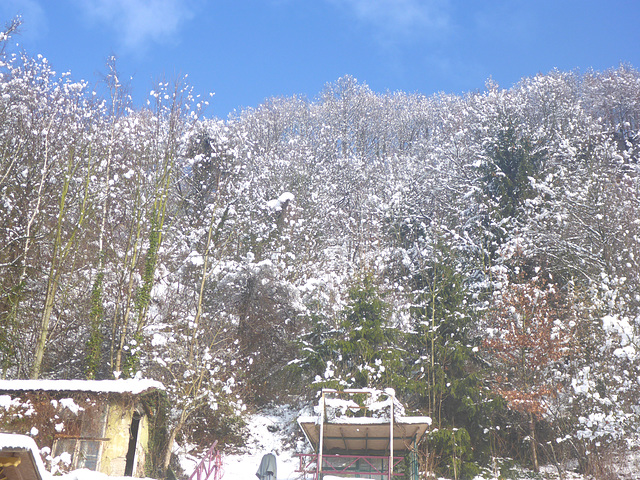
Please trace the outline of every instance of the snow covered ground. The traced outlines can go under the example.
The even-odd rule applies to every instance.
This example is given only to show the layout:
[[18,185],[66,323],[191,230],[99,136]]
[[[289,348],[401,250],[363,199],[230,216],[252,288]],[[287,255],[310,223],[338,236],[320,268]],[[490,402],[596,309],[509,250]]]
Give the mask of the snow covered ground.
[[[299,437],[297,418],[300,412],[288,406],[278,406],[257,413],[251,416],[247,426],[248,434],[243,452],[237,454],[223,455],[223,480],[249,480],[254,479],[263,455],[270,453],[275,453],[277,460],[277,480],[297,480],[301,475],[296,471],[299,467],[299,459],[293,454],[305,451],[305,444],[301,441],[294,444],[292,439]],[[199,460],[186,452],[184,448],[179,448],[177,452],[183,471],[187,474],[193,472]]]

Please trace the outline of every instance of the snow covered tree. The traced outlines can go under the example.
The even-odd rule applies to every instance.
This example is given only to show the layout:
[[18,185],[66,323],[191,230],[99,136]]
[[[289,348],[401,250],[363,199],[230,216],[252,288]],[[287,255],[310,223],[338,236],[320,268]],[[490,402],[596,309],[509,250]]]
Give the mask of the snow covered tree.
[[517,130],[516,119],[508,117],[500,119],[495,139],[487,139],[486,154],[487,158],[483,166],[483,200],[487,203],[488,211],[488,231],[491,235],[490,240],[489,252],[494,252],[507,240],[512,232],[522,221],[523,211],[526,200],[532,198],[534,194],[530,185],[530,178],[534,177],[545,151]]
[[525,415],[528,423],[527,440],[530,446],[530,462],[536,472],[539,468],[536,423],[548,416],[547,402],[557,394],[561,384],[555,370],[566,356],[570,355],[572,347],[572,319],[568,316],[570,312],[564,310],[558,287],[541,277],[525,278],[523,273],[517,273],[515,281],[507,282],[494,294],[494,302],[487,314],[486,319],[490,334],[484,345],[488,360],[494,373],[491,387],[506,400],[510,408]]
[[[84,263],[83,252],[78,248],[84,235],[83,220],[87,212],[90,151],[89,126],[98,113],[86,93],[86,84],[72,81],[64,75],[58,78],[45,58],[31,58],[24,52],[3,59],[1,77],[3,122],[0,161],[0,193],[4,206],[0,221],[0,228],[6,241],[0,253],[4,279],[0,295],[0,318],[7,322],[8,332],[20,329],[23,340],[13,349],[11,362],[19,375],[38,376],[48,342],[75,322],[72,305],[77,300]],[[52,314],[58,328],[57,333],[49,330]],[[59,292],[65,292],[65,299],[58,297]],[[59,336],[55,341],[65,342]]]
[[[144,147],[144,153],[151,162],[149,172],[143,172],[151,176],[149,183],[150,191],[144,196],[146,204],[141,212],[148,226],[145,232],[140,231],[140,222],[136,228],[134,246],[144,238],[145,251],[141,277],[134,294],[131,282],[127,294],[127,310],[120,322],[113,363],[113,371],[122,373],[126,376],[132,376],[136,374],[139,364],[139,350],[138,345],[142,339],[142,331],[148,321],[149,310],[152,299],[152,290],[156,282],[156,273],[167,222],[176,207],[173,194],[178,170],[178,158],[180,154],[182,136],[188,132],[192,125],[185,117],[188,112],[186,108],[191,102],[190,87],[177,80],[172,86],[167,82],[159,82],[158,91],[152,91],[150,95],[154,100],[153,115],[147,118],[153,133],[149,141]],[[135,246],[134,263],[139,252]]]
[[300,324],[299,314],[302,309],[297,291],[289,283],[278,277],[274,264],[269,259],[259,262],[251,261],[251,254],[245,263],[230,265],[218,282],[216,294],[221,296],[229,309],[237,319],[237,324],[234,330],[238,345],[239,359],[239,377],[243,382],[247,396],[258,403],[269,401],[270,395],[278,393],[277,384],[283,387],[288,383],[283,368],[294,356],[294,340],[299,332]]
[[[163,274],[155,283],[151,292],[150,319],[142,330],[140,349],[141,370],[144,374],[164,381],[172,408],[168,426],[169,440],[162,456],[162,472],[168,468],[175,440],[209,445],[215,440],[231,440],[239,435],[240,416],[246,407],[238,391],[240,381],[236,382],[238,349],[235,343],[235,330],[230,313],[231,307],[220,303],[216,293],[216,285],[230,250],[230,245],[236,234],[233,188],[238,165],[233,143],[220,121],[200,121],[186,134],[184,154],[179,160],[179,171],[185,172],[174,185],[172,201],[177,212],[166,230],[169,245],[159,267]],[[218,172],[214,175],[192,176],[193,171],[201,172]]]
[[[302,369],[309,369],[306,375],[315,376],[316,387],[348,388],[369,387],[404,387],[404,380],[402,376],[403,354],[398,331],[389,324],[389,308],[379,295],[372,276],[367,273],[355,283],[349,291],[349,300],[343,311],[335,321],[335,327],[328,330],[326,322],[318,325],[313,333],[302,341]],[[316,339],[313,344],[309,343],[309,339]]]
[[484,433],[492,404],[490,395],[482,383],[479,364],[473,359],[477,348],[473,346],[470,309],[471,297],[464,280],[462,265],[458,256],[446,243],[447,235],[442,235],[433,247],[431,260],[425,262],[421,271],[414,274],[412,293],[415,297],[412,308],[413,328],[407,342],[406,348],[412,361],[407,363],[407,377],[411,379],[407,387],[409,398],[414,397],[418,400],[411,402],[431,416],[438,431],[429,436],[428,447],[434,470],[441,473],[451,473],[455,470],[459,478],[471,477],[478,472],[477,463],[486,460],[488,444]]
[[108,129],[108,137],[104,161],[100,163],[100,169],[104,168],[104,175],[102,179],[101,192],[96,202],[102,203],[98,209],[100,217],[96,222],[98,231],[98,251],[94,277],[91,290],[91,294],[89,318],[90,330],[87,346],[86,374],[88,379],[94,379],[98,375],[102,360],[104,320],[104,286],[106,271],[106,252],[107,248],[105,244],[106,230],[111,200],[111,188],[114,182],[111,176],[111,166],[114,157],[116,124],[125,112],[127,96],[123,91],[125,87],[121,83],[119,79],[114,56],[107,63],[108,73],[105,77],[105,84],[109,90],[110,98],[109,112],[106,118],[109,124]]
[[[33,380],[39,378],[43,357],[49,334],[49,326],[63,271],[62,267],[67,261],[86,216],[90,166],[86,167],[86,179],[84,186],[80,186],[81,192],[78,198],[79,202],[76,206],[68,204],[68,197],[76,169],[82,161],[74,155],[73,150],[69,154],[67,166],[62,183],[62,188],[60,196],[53,241],[51,249],[51,257],[40,327],[39,336],[35,347],[34,358],[30,376]],[[75,210],[74,220],[69,222],[69,212],[71,206]],[[67,228],[67,235],[63,234]]]

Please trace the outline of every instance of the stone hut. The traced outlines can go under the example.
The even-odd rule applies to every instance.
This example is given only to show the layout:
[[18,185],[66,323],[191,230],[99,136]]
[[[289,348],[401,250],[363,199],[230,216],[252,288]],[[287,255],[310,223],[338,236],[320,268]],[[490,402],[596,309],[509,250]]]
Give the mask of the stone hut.
[[52,473],[83,468],[100,472],[113,476],[144,477],[151,464],[151,427],[156,424],[160,392],[165,390],[161,383],[149,380],[0,380],[0,432],[24,434],[32,437],[43,455],[47,460]]

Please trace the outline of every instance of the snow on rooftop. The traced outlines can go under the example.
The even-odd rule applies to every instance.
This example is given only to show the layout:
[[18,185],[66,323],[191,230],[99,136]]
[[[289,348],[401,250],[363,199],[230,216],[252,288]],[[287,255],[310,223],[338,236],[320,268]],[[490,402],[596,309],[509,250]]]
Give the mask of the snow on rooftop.
[[24,435],[5,433],[0,433],[0,449],[11,449],[15,450],[28,451],[30,450],[36,452],[38,451],[35,441],[30,437]]
[[157,381],[146,379],[122,379],[118,380],[0,380],[0,391],[74,391],[104,393],[120,393],[139,394],[153,390],[164,390],[163,384]]
[[0,433],[0,451],[30,451],[35,465],[43,479],[51,476],[45,468],[37,446],[33,438],[25,435],[15,434]]
[[[332,424],[373,425],[377,425],[389,423],[389,419],[382,417],[351,417],[344,416],[340,417],[334,417],[328,422]],[[431,425],[432,419],[427,416],[398,416],[394,418],[394,423],[401,424],[424,424]],[[320,416],[301,416],[297,419],[299,423],[320,423]]]
[[[362,389],[347,389],[340,392],[332,389],[323,389],[323,398],[319,404],[314,407],[315,416],[309,416],[303,415],[298,418],[298,423],[314,423],[319,424],[321,420],[321,412],[325,411],[325,421],[332,424],[357,425],[377,425],[389,423],[389,414],[385,414],[385,410],[394,405],[394,422],[398,424],[421,424],[432,425],[432,419],[427,416],[405,416],[405,409],[395,396],[395,391],[390,388],[383,390],[368,388]],[[362,407],[351,398],[338,398],[331,395],[342,395],[361,394],[363,393],[368,395]],[[347,416],[349,412],[354,413],[362,408],[374,414],[374,416]]]

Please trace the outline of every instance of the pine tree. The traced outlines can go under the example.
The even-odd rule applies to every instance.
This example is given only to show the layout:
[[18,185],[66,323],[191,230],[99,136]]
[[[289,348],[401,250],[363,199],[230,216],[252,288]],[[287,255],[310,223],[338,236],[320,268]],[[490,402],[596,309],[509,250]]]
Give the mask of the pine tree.
[[365,387],[389,387],[404,389],[405,380],[402,375],[403,352],[399,344],[399,332],[389,325],[390,308],[380,296],[371,274],[365,274],[348,292],[349,301],[341,313],[335,329],[328,328],[326,323],[317,323],[313,335],[315,339],[323,342],[318,345],[303,345],[303,364],[315,378],[318,387],[348,388]]
[[[420,407],[432,417],[438,433],[430,437],[429,446],[440,459],[436,471],[445,474],[453,474],[454,468],[459,478],[471,478],[479,471],[475,462],[482,461],[488,447],[483,432],[491,402],[487,402],[487,393],[484,389],[474,359],[474,349],[470,331],[471,322],[469,294],[464,283],[464,276],[455,254],[443,241],[435,246],[433,259],[414,279],[416,296],[412,313],[414,325],[407,347],[414,357],[408,377],[412,378],[410,388],[418,398]],[[455,445],[457,454],[452,450]],[[470,447],[473,443],[475,452]]]

